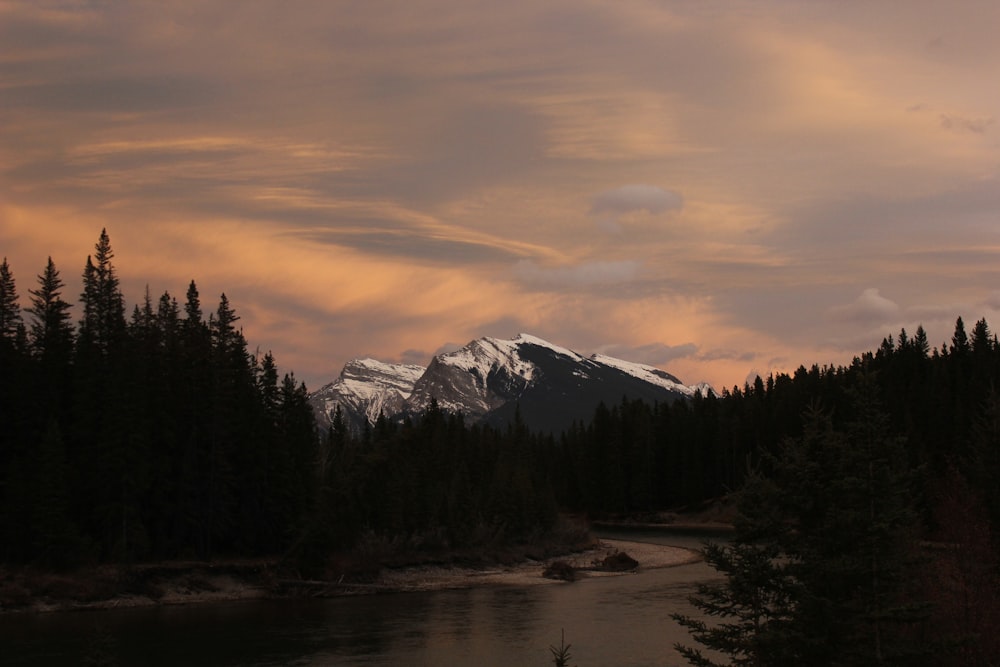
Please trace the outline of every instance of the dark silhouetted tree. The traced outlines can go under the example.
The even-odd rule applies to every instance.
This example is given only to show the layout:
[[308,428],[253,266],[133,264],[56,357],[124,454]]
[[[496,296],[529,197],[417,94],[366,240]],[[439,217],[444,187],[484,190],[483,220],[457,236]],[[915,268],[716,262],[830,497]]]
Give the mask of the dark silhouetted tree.
[[47,409],[60,414],[63,407],[60,399],[69,383],[69,371],[73,353],[74,337],[73,327],[70,323],[70,304],[60,297],[64,284],[50,256],[43,274],[38,276],[38,290],[29,290],[31,305],[28,312],[32,319],[29,334],[29,341],[32,353],[39,363],[41,372],[43,403]]
[[0,265],[0,346],[5,346],[13,350],[23,351],[25,341],[25,332],[14,276],[5,257]]
[[[911,507],[912,485],[900,439],[889,435],[887,418],[880,408],[870,378],[863,378],[854,392],[852,419],[841,429],[834,428],[829,414],[815,408],[806,413],[803,437],[788,441],[769,461],[768,484],[752,483],[745,492],[752,502],[741,501],[741,516],[732,546],[708,551],[728,578],[718,587],[711,587],[693,600],[698,607],[736,622],[710,628],[690,619],[681,619],[704,645],[727,654],[739,665],[853,665],[920,664],[920,648],[903,632],[922,615],[921,606],[908,589],[917,571],[911,557],[915,543],[915,515]],[[707,665],[695,650],[686,650],[695,665]]]
[[964,355],[970,351],[968,336],[965,330],[964,323],[961,317],[957,317],[955,328],[952,340],[950,352],[954,355]]
[[104,358],[121,342],[126,329],[125,304],[116,270],[111,261],[114,257],[107,231],[102,229],[93,257],[88,256],[83,276],[84,289],[81,298],[83,313],[79,328],[79,344],[85,350],[90,351]]

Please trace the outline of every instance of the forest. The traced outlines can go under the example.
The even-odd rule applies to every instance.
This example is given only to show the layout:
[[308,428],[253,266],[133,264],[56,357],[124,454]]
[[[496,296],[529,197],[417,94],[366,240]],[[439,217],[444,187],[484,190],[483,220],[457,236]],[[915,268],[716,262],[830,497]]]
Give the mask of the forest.
[[251,352],[225,293],[206,317],[195,281],[190,282],[182,304],[167,291],[155,300],[149,293],[129,314],[119,284],[110,238],[103,230],[83,269],[79,321],[73,323],[66,283],[50,259],[29,293],[29,305],[22,309],[12,270],[5,259],[0,268],[0,404],[5,425],[0,431],[0,562],[59,568],[103,562],[278,555],[312,568],[331,552],[351,548],[360,540],[439,548],[522,541],[548,531],[556,522],[556,502],[542,462],[538,439],[516,424],[505,430],[465,425],[460,415],[447,415],[433,407],[418,419],[397,424],[382,420],[364,433],[351,433],[339,417],[327,433],[318,433],[305,386],[288,373],[281,375],[272,353]]
[[[682,617],[698,643],[731,656],[735,664],[989,664],[1000,648],[990,629],[1000,624],[1000,559],[995,535],[1000,517],[1000,343],[982,318],[968,331],[958,317],[951,339],[932,346],[922,327],[897,333],[844,366],[804,366],[713,395],[655,405],[629,400],[597,407],[592,418],[557,436],[530,433],[517,418],[503,429],[470,423],[433,405],[426,413],[398,424],[383,418],[361,432],[351,431],[338,415],[328,432],[318,432],[304,385],[279,369],[272,353],[252,351],[225,293],[207,314],[193,280],[181,301],[166,291],[128,309],[119,284],[110,237],[102,231],[76,288],[69,288],[50,258],[23,301],[5,258],[0,275],[0,563],[62,570],[99,563],[257,556],[280,557],[307,572],[322,574],[332,555],[375,543],[385,550],[447,550],[542,541],[558,528],[560,514],[642,517],[666,509],[681,511],[724,496],[737,499],[735,539],[705,551],[708,561],[727,576],[725,586],[701,590],[696,603],[723,623],[720,630]],[[716,665],[694,648],[683,647],[692,664]],[[66,299],[79,288],[77,307]]]

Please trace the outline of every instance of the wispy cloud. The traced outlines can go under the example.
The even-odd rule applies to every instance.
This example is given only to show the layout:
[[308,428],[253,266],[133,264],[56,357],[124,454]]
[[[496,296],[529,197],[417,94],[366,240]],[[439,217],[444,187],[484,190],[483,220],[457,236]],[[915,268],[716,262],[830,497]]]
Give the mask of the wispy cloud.
[[940,119],[941,127],[947,130],[970,132],[976,134],[985,134],[990,127],[995,123],[995,118],[991,117],[981,118],[970,118],[945,114],[941,114]]
[[860,296],[851,303],[832,307],[828,311],[829,316],[835,320],[850,321],[865,324],[871,324],[891,321],[901,313],[901,307],[893,301],[882,296],[877,288],[868,288],[863,291]]
[[614,285],[631,282],[637,278],[641,269],[641,263],[633,260],[613,261],[592,261],[570,266],[544,267],[531,260],[521,260],[514,265],[513,273],[516,279],[532,287],[545,288],[578,288]]
[[608,215],[617,216],[629,213],[643,211],[653,215],[657,215],[668,211],[679,210],[683,207],[683,199],[678,193],[666,190],[658,186],[639,184],[623,186],[603,192],[594,197],[590,211],[591,215]]
[[0,1],[0,243],[25,290],[51,253],[67,277],[77,275],[102,226],[109,228],[129,300],[139,300],[146,284],[179,292],[195,277],[208,296],[225,290],[241,313],[250,341],[270,348],[314,387],[355,355],[414,360],[445,342],[528,331],[584,351],[615,340],[621,354],[664,365],[684,380],[731,386],[769,358],[792,364],[842,360],[883,331],[928,316],[928,334],[945,336],[962,306],[969,322],[1000,307],[995,295],[1000,149],[995,139],[1000,100],[990,82],[1000,55],[1000,4],[983,2],[919,3],[901,14],[892,3],[646,2],[388,0],[380,3],[250,3],[236,10],[218,3],[93,3]]

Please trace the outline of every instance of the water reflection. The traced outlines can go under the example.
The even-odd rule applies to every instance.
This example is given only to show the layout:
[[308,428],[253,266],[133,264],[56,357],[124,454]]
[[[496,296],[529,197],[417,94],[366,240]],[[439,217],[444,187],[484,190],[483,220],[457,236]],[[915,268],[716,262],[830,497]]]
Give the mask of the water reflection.
[[[559,643],[561,630],[572,645],[573,664],[660,667],[682,664],[672,647],[675,641],[690,642],[684,630],[668,619],[672,611],[693,612],[687,600],[698,582],[718,576],[703,563],[572,584],[526,587],[488,587],[475,589],[348,598],[274,601],[77,613],[0,616],[0,639],[4,665],[79,665],[101,631],[111,638],[110,649],[121,665],[428,665],[473,664],[484,666],[551,665],[548,646]],[[697,546],[699,538],[691,538],[686,545]]]
[[496,588],[489,590],[493,594],[489,600],[488,607],[492,617],[490,624],[494,635],[501,640],[508,642],[516,641],[529,633],[533,627],[537,626],[539,619],[539,599],[545,592],[540,588]]
[[452,596],[433,596],[434,604],[432,615],[440,619],[438,624],[444,636],[455,642],[467,641],[471,633],[471,626],[475,621],[473,614],[476,608],[476,601],[472,598],[476,591],[468,590],[454,591]]

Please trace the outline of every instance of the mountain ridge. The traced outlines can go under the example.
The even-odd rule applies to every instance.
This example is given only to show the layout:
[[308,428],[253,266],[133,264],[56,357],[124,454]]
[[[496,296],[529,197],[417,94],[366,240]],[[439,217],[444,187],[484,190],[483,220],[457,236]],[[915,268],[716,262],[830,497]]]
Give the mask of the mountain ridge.
[[380,414],[393,420],[422,413],[434,400],[442,410],[461,413],[469,421],[502,425],[519,411],[523,421],[532,429],[561,432],[575,421],[587,421],[600,403],[617,403],[624,397],[662,403],[693,396],[696,392],[715,393],[708,384],[686,385],[670,373],[654,367],[599,354],[587,356],[524,332],[510,339],[481,337],[454,351],[436,355],[426,367],[382,362],[372,359],[356,359],[347,363],[338,378],[309,396],[321,428],[329,427],[338,404],[345,419],[355,430],[374,423]]

